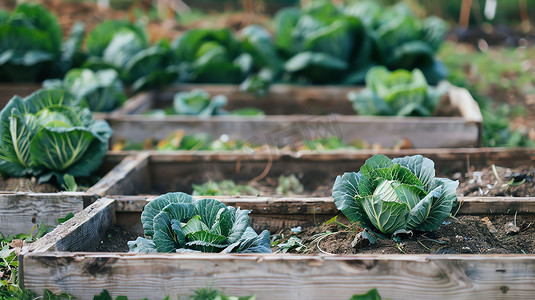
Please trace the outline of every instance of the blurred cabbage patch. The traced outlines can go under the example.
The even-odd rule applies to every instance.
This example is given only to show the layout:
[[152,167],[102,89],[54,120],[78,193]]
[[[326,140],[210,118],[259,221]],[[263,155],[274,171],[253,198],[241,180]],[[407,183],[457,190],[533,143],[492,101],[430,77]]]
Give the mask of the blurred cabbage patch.
[[77,62],[83,60],[80,48],[84,34],[84,26],[80,23],[75,24],[68,39],[62,45],[62,31],[57,18],[42,5],[29,3],[22,3],[11,12],[0,10],[0,82],[39,82],[47,78],[59,78]]

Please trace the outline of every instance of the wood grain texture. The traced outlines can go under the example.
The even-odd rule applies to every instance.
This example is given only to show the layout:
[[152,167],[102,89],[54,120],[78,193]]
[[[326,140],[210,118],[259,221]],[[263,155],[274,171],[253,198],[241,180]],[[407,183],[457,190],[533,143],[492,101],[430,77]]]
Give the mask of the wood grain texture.
[[[337,209],[332,198],[328,197],[321,198],[263,197],[230,197],[226,196],[212,197],[203,197],[198,196],[194,198],[214,198],[228,206],[240,207],[251,211],[250,218],[251,224],[257,231],[266,229],[272,232],[277,232],[281,230],[298,226],[317,225],[337,215],[341,222],[348,222],[345,218]],[[535,197],[459,197],[460,206],[456,214],[461,215],[515,215],[532,216],[535,211]],[[140,219],[141,212],[146,204],[157,196],[111,196],[116,200],[114,204],[117,215],[117,224],[143,235]]]
[[382,297],[396,299],[429,299],[435,297],[443,299],[502,299],[506,298],[531,299],[535,294],[535,255],[467,255],[463,256],[431,255],[389,255],[313,256],[268,254],[261,255],[187,254],[156,254],[76,253],[46,252],[23,256],[24,287],[35,290],[65,291],[82,299],[90,299],[105,288],[115,296],[124,295],[133,298],[161,299],[169,294],[172,298],[190,296],[196,289],[209,286],[223,289],[226,294],[239,295],[256,294],[258,299],[348,299],[354,294],[363,293],[376,286]]
[[[377,288],[383,297],[395,299],[427,299],[434,297],[453,299],[493,299],[514,298],[529,299],[535,296],[535,255],[334,255],[330,256],[282,254],[232,255],[228,254],[140,254],[73,252],[59,252],[58,250],[90,251],[100,240],[100,235],[122,214],[128,214],[139,222],[139,207],[146,203],[148,197],[123,197],[119,200],[101,199],[42,239],[31,245],[21,253],[21,280],[25,288],[40,292],[45,288],[55,292],[65,291],[81,299],[90,299],[105,288],[115,296],[124,295],[135,298],[161,299],[169,294],[172,298],[191,295],[196,289],[208,286],[220,288],[226,293],[236,295],[256,294],[259,299],[348,299],[351,295],[362,293],[373,287]],[[315,199],[295,199],[286,203],[289,213],[283,214],[284,209],[268,206],[269,210],[252,210],[251,219],[255,226],[279,226],[294,221],[307,222],[317,209],[307,210],[302,214],[298,208],[315,202],[319,207],[333,205],[329,198]],[[278,203],[284,205],[283,199],[241,199],[220,197],[220,201],[230,204],[239,203],[247,208]],[[497,200],[530,204],[528,199],[514,199],[462,198],[463,203],[476,202],[488,207],[495,205]],[[473,209],[463,213],[475,213]],[[328,213],[332,208],[326,207]]]
[[74,193],[70,192],[56,193],[42,193],[40,194],[19,192],[21,193],[0,193],[0,233],[5,235],[23,233],[29,233],[34,225],[39,224],[41,221],[48,225],[58,225],[57,219],[63,217],[69,213],[75,213],[83,210],[84,206],[84,200],[83,202],[84,193]]
[[383,117],[345,116],[338,115],[318,116],[279,116],[271,115],[260,117],[217,116],[204,120],[189,116],[171,116],[161,119],[137,115],[129,116],[112,116],[107,119],[115,132],[112,138],[112,144],[122,139],[135,143],[142,142],[147,138],[162,139],[175,130],[184,130],[187,134],[204,133],[209,133],[215,138],[225,134],[231,139],[237,139],[282,147],[293,141],[298,141],[336,136],[349,143],[359,139],[372,144],[376,143],[386,147],[392,147],[403,138],[410,140],[414,148],[465,147],[477,146],[479,130],[477,124],[467,123],[460,117],[443,118],[437,117],[421,118],[409,117],[403,118]]
[[113,203],[115,200],[107,198],[101,198],[52,231],[36,242],[30,244],[24,248],[22,253],[32,252],[55,251],[83,251],[94,250],[100,239],[105,233],[108,227],[115,223],[115,213]]
[[[333,216],[339,213],[331,197],[312,197],[308,198],[298,197],[275,197],[211,196],[196,196],[193,198],[211,198],[216,199],[228,206],[235,206],[250,210],[255,214],[280,215],[309,215],[320,214]],[[463,215],[506,214],[535,214],[535,197],[457,197],[460,204],[458,214]],[[157,196],[112,196],[115,201],[114,205],[117,212],[136,212],[141,213],[145,205]]]
[[[57,219],[65,216],[69,213],[76,213],[82,211],[85,207],[94,202],[98,198],[107,194],[114,194],[122,191],[127,192],[132,190],[132,186],[139,184],[140,177],[137,171],[143,168],[143,162],[147,160],[147,156],[143,154],[127,158],[122,154],[113,154],[106,156],[100,170],[101,174],[106,174],[103,178],[85,192],[36,193],[0,191],[0,233],[5,235],[23,233],[29,233],[34,225],[44,222],[44,224],[54,226],[58,224]],[[120,164],[117,162],[123,160]]]
[[401,117],[356,116],[347,97],[347,92],[362,88],[334,86],[306,86],[274,85],[267,97],[255,98],[240,91],[236,85],[198,85],[213,94],[225,94],[229,99],[226,109],[230,110],[247,107],[254,107],[264,110],[268,116],[262,117],[213,117],[207,120],[200,120],[194,116],[166,116],[162,120],[140,115],[150,109],[171,106],[174,92],[194,88],[196,85],[183,85],[167,91],[141,94],[129,100],[125,106],[111,115],[109,121],[115,132],[111,143],[124,139],[134,142],[142,142],[147,138],[162,139],[174,130],[181,129],[189,133],[210,133],[216,138],[223,134],[229,135],[231,139],[239,139],[280,146],[288,145],[291,140],[313,139],[331,136],[336,136],[348,143],[358,139],[392,148],[402,137],[410,140],[415,148],[436,147],[470,147],[479,145],[481,119],[478,120],[477,115],[481,116],[478,106],[467,91],[461,88],[451,86],[447,105],[461,112],[455,117]]

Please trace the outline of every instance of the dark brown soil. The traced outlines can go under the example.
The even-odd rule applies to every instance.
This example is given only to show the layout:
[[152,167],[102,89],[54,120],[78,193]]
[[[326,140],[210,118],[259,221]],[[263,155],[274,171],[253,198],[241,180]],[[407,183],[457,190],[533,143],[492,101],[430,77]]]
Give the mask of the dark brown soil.
[[126,230],[122,227],[118,225],[113,225],[115,226],[110,227],[99,244],[99,245],[95,251],[98,252],[128,252],[129,248],[127,244],[128,241],[135,241],[139,235]]
[[49,183],[37,184],[37,180],[35,177],[31,178],[11,178],[5,179],[0,176],[0,191],[23,192],[49,193],[54,193],[62,191],[54,185]]
[[460,185],[457,192],[459,196],[502,196],[525,197],[535,196],[535,181],[534,183],[535,168],[529,166],[517,168],[506,168],[496,166],[494,171],[492,167],[467,173],[463,175],[459,173],[453,175],[452,179],[459,179]]
[[[359,230],[349,230],[339,225],[333,224],[329,225],[313,226],[304,229],[298,236],[308,248],[306,253],[318,254],[323,252],[335,254],[398,254],[403,253],[412,254],[535,254],[535,224],[520,215],[516,217],[516,224],[519,228],[514,228],[515,215],[506,216],[460,216],[455,219],[449,219],[437,230],[433,232],[415,232],[412,236],[404,235],[401,242],[397,244],[391,239],[379,240],[374,244],[370,244],[365,240],[360,241],[354,249],[351,244]],[[327,232],[333,232],[318,242],[317,236]],[[289,235],[288,229],[285,234]]]

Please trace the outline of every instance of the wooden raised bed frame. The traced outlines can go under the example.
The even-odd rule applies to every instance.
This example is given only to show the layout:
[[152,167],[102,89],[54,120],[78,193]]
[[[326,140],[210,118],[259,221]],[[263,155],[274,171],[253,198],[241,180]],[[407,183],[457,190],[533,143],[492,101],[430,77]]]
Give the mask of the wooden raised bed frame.
[[529,165],[535,161],[535,149],[519,148],[515,149],[493,148],[462,148],[458,149],[426,149],[363,151],[349,151],[345,150],[320,152],[308,151],[293,152],[279,151],[249,154],[242,152],[180,151],[164,152],[156,151],[142,152],[148,155],[139,159],[139,166],[130,173],[132,179],[125,179],[131,182],[131,189],[119,192],[120,195],[133,195],[144,194],[157,195],[170,191],[180,191],[191,193],[191,183],[200,184],[210,180],[218,181],[226,179],[230,179],[241,182],[247,182],[256,177],[266,176],[276,180],[281,175],[302,174],[300,179],[306,190],[313,190],[322,184],[333,182],[337,175],[352,171],[358,171],[366,159],[378,153],[384,154],[392,158],[420,154],[429,158],[435,162],[436,169],[444,173],[467,172],[472,165],[476,168],[489,167],[493,164],[506,167],[513,167]]
[[[33,244],[20,255],[20,281],[24,288],[39,292],[46,288],[54,292],[64,291],[82,299],[90,299],[105,288],[114,296],[124,295],[134,299],[145,297],[153,299],[191,295],[194,290],[208,286],[222,289],[226,294],[241,295],[256,294],[258,299],[349,299],[351,295],[363,293],[376,286],[382,297],[406,299],[423,298],[501,299],[510,298],[529,299],[535,295],[535,255],[335,255],[331,256],[283,254],[139,254],[91,252],[100,241],[107,229],[115,223],[140,230],[140,212],[146,202],[144,198],[117,199],[102,198],[40,240]],[[246,209],[252,209],[251,222],[258,231],[267,226],[275,233],[280,227],[315,222],[317,216],[332,217],[336,212],[332,200],[327,198],[305,199],[231,199],[219,199],[228,205],[238,205]],[[532,198],[460,198],[463,203],[458,213],[475,215],[488,214],[520,214],[533,215],[535,203]],[[132,226],[133,217],[137,217],[137,226]]]
[[[410,140],[415,148],[464,147],[479,146],[482,118],[478,105],[465,89],[450,86],[447,99],[443,104],[445,110],[457,112],[454,116],[416,117],[392,117],[356,116],[346,95],[350,91],[358,90],[362,87],[350,87],[336,86],[314,87],[283,85],[273,85],[267,97],[256,98],[239,90],[238,86],[228,85],[182,85],[163,92],[142,93],[130,99],[124,107],[112,113],[108,119],[114,131],[112,144],[123,138],[132,142],[142,142],[147,138],[162,139],[175,130],[182,129],[189,133],[210,133],[215,139],[225,133],[232,139],[250,140],[254,142],[280,146],[285,145],[285,138],[314,139],[331,136],[337,136],[348,143],[358,139],[371,143],[377,143],[385,147],[392,147],[403,138]],[[171,105],[174,92],[201,88],[213,94],[223,94],[228,96],[227,110],[246,107],[256,107],[265,111],[267,115],[263,117],[216,116],[208,119],[200,119],[195,116],[166,116],[164,119],[138,115],[153,108],[164,107]]]
[[105,174],[103,178],[85,192],[34,193],[26,192],[20,192],[0,191],[0,233],[5,234],[29,233],[32,227],[42,221],[48,225],[56,225],[58,218],[63,217],[69,213],[77,213],[100,197],[109,194],[115,194],[133,189],[131,181],[135,176],[136,169],[139,168],[139,161],[144,159],[144,155],[126,157],[122,154],[106,155],[99,174]]

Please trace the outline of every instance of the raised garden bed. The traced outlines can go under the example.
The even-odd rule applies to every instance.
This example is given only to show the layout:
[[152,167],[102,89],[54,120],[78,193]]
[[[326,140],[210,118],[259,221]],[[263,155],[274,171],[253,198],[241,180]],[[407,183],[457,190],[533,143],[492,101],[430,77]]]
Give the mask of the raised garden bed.
[[[208,286],[222,287],[224,292],[239,295],[257,294],[258,299],[348,299],[354,294],[361,294],[374,287],[386,298],[432,297],[463,298],[528,298],[535,293],[535,254],[468,255],[446,254],[392,255],[370,254],[344,255],[247,254],[130,254],[118,252],[94,252],[107,238],[108,230],[118,224],[134,234],[141,234],[140,212],[147,200],[141,198],[113,199],[102,198],[40,240],[33,244],[20,255],[20,282],[25,288],[40,292],[45,288],[54,292],[65,291],[81,299],[90,298],[105,288],[115,296],[124,295],[134,298],[146,297],[159,299],[169,295],[173,298],[189,295],[196,289]],[[338,213],[331,199],[259,199],[229,198],[221,201],[228,205],[235,205],[252,210],[251,217],[252,226],[258,230],[268,228],[273,233],[290,226],[315,224]],[[483,216],[487,215],[532,218],[535,207],[535,200],[528,198],[459,198],[462,203],[457,215]]]
[[[108,120],[115,133],[112,139],[112,144],[120,140],[126,140],[136,144],[150,138],[160,140],[175,130],[182,129],[188,134],[201,133],[209,133],[215,138],[225,134],[231,139],[250,140],[277,146],[283,146],[289,137],[301,140],[335,136],[349,143],[355,140],[362,140],[372,144],[376,143],[386,147],[392,147],[400,140],[404,138],[410,141],[415,148],[462,147],[478,146],[480,141],[481,114],[475,101],[465,89],[451,86],[435,117],[398,117],[356,116],[346,93],[360,89],[353,87],[303,87],[287,85],[273,85],[268,96],[258,98],[240,91],[236,85],[182,85],[166,91],[140,94],[130,99],[124,107],[111,114]],[[248,107],[254,107],[264,111],[267,116],[215,116],[208,119],[200,119],[194,116],[178,116],[152,117],[141,114],[151,109],[169,107],[172,103],[173,95],[178,91],[196,89],[203,89],[213,95],[222,94],[227,96],[228,102],[225,108],[230,110]]]
[[57,225],[57,219],[63,217],[69,213],[74,213],[80,211],[100,197],[109,194],[116,194],[121,192],[128,191],[132,184],[130,181],[134,175],[135,171],[139,166],[139,160],[143,158],[142,156],[133,156],[125,157],[125,155],[117,154],[106,156],[101,167],[96,176],[102,176],[102,178],[83,192],[53,192],[41,193],[26,191],[0,191],[0,232],[3,234],[29,233],[32,227],[36,224],[40,224],[41,221],[48,225]]
[[[135,195],[142,194],[157,195],[171,191],[178,191],[192,193],[192,184],[202,184],[210,180],[214,181],[233,180],[237,183],[260,188],[261,195],[274,196],[280,175],[295,175],[304,187],[304,192],[299,196],[330,196],[332,185],[337,175],[341,175],[345,172],[358,171],[365,160],[378,153],[384,154],[392,158],[420,154],[433,160],[440,176],[459,180],[462,184],[459,193],[475,196],[493,195],[514,196],[535,196],[533,178],[526,178],[533,173],[533,168],[529,169],[535,159],[535,149],[473,148],[460,149],[419,149],[370,151],[372,150],[352,151],[347,150],[319,152],[311,151],[301,151],[297,152],[279,151],[250,154],[241,152],[181,151],[167,152],[149,151],[149,156],[139,161],[140,166],[131,174],[137,178],[132,180],[132,189],[120,192],[121,195]],[[503,182],[491,189],[486,185],[495,183],[498,179],[493,179],[492,164],[494,164]],[[512,179],[511,186],[501,188],[503,184],[507,184]],[[525,175],[526,179],[521,185],[517,185],[524,179],[519,175]],[[507,169],[512,168],[510,174],[505,174]],[[483,181],[478,182],[478,175]],[[520,174],[514,173],[521,170]]]

